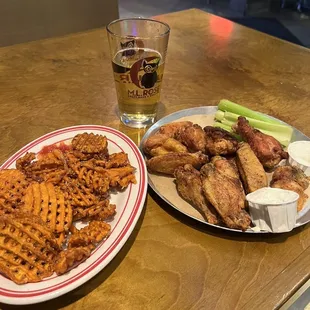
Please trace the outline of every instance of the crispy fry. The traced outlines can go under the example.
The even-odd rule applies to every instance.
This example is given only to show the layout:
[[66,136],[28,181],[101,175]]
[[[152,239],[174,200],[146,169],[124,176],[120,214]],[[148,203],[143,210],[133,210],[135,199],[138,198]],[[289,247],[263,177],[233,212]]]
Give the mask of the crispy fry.
[[[40,281],[44,278],[50,276],[54,271],[59,275],[76,266],[90,256],[97,244],[109,235],[111,228],[104,220],[110,220],[116,213],[116,206],[108,201],[109,192],[113,187],[113,192],[126,187],[131,183],[136,183],[135,174],[135,168],[131,166],[127,154],[123,152],[108,155],[107,140],[105,136],[84,133],[73,138],[72,145],[62,149],[52,146],[37,155],[33,153],[27,153],[16,162],[17,169],[0,170],[0,272],[18,284]],[[79,230],[74,225],[74,221],[88,222],[87,226]]]
[[73,248],[66,250],[64,250],[60,253],[55,262],[54,269],[58,276],[65,273],[78,264],[82,262],[90,256],[92,248],[91,246],[87,247],[79,247]]
[[75,136],[72,141],[72,146],[74,150],[84,153],[88,154],[101,153],[107,153],[107,140],[106,136],[96,135],[92,133],[88,134],[89,133],[84,133]]
[[25,202],[24,209],[33,214],[40,216],[50,229],[55,232],[60,233],[64,231],[68,231],[71,225],[72,221],[72,210],[71,205],[67,202],[65,202],[64,195],[60,189],[55,187],[52,183],[32,183],[27,189],[24,201]]
[[28,178],[33,180],[37,182],[49,182],[55,184],[59,184],[68,171],[68,167],[66,162],[65,157],[61,150],[55,149],[50,152],[46,154],[40,156],[39,160],[35,161],[35,155],[32,153],[28,153],[21,158],[17,162],[17,168],[25,174]]
[[95,205],[88,208],[82,208],[80,207],[74,208],[73,213],[73,217],[74,221],[82,219],[88,219],[105,220],[114,215],[115,215],[116,211],[116,206],[112,204],[111,203],[110,205],[108,200],[104,200]]
[[23,195],[24,195],[27,187],[29,183],[26,179],[25,175],[21,172],[15,169],[5,169],[0,171],[0,199],[5,207],[6,206],[9,208],[15,208],[21,203]]
[[102,221],[91,221],[88,226],[85,227],[81,229],[77,232],[71,235],[71,238],[69,239],[68,246],[69,249],[75,247],[85,247],[90,245],[94,245],[103,240],[110,233],[111,227],[110,225]]
[[2,215],[0,218],[0,272],[4,274],[16,283],[21,284],[32,282],[37,282],[49,276],[53,273],[53,262],[59,250],[56,240],[51,232],[46,228],[40,219],[33,215],[30,216],[24,213],[15,212],[14,214],[8,215]]

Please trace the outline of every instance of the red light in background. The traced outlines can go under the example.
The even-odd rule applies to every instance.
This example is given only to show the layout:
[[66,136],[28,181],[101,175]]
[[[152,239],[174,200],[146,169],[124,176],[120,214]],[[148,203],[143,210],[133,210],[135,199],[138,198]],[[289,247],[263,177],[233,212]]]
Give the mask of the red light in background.
[[212,15],[210,18],[210,31],[211,33],[220,37],[225,40],[227,40],[231,35],[234,26],[232,21],[219,17]]

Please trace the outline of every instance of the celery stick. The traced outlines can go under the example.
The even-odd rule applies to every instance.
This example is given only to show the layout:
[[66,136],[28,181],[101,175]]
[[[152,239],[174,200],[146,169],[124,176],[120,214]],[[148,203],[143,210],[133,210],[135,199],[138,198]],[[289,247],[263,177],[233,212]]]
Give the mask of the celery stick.
[[[255,128],[261,130],[266,130],[272,132],[277,132],[282,134],[285,135],[290,138],[291,137],[293,132],[293,127],[282,124],[271,124],[264,121],[258,120],[248,117],[245,118],[248,120],[250,125]],[[229,112],[224,112],[224,118],[220,121],[224,121],[222,120],[225,119],[232,122],[237,122],[238,120],[239,115]]]
[[[293,131],[293,127],[281,124],[272,124],[261,120],[257,120],[246,116],[246,118],[251,126],[259,130],[264,133],[274,137],[276,139],[283,145],[286,146],[289,144]],[[215,115],[215,119],[220,122],[227,126],[233,126],[238,120],[239,115],[231,112],[225,112],[218,110]]]
[[218,105],[218,109],[224,111],[232,112],[233,113],[247,117],[253,118],[253,119],[265,121],[265,122],[273,124],[281,124],[281,122],[270,118],[269,117],[257,112],[225,99],[222,99]]
[[232,128],[231,127],[237,123],[235,122],[233,122],[226,119],[223,119],[221,122],[221,123],[230,127],[232,131]]
[[222,128],[223,129],[231,133],[237,140],[242,141],[241,137],[232,131],[231,127],[222,123],[218,122],[214,122],[213,126],[216,127]]
[[222,121],[225,117],[225,112],[220,110],[217,110],[217,111],[215,115],[215,119],[218,121]]

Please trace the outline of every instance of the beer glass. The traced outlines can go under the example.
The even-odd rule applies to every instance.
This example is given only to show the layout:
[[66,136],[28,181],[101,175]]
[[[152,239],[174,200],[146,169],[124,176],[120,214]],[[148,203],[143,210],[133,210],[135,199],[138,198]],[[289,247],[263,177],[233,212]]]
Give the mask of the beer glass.
[[154,20],[141,18],[130,18],[126,19],[122,19],[111,22],[107,27],[115,83],[118,100],[119,113],[121,121],[126,125],[131,127],[140,128],[148,126],[154,123],[158,104],[160,97],[161,84],[162,82],[170,29],[168,25],[162,22]]

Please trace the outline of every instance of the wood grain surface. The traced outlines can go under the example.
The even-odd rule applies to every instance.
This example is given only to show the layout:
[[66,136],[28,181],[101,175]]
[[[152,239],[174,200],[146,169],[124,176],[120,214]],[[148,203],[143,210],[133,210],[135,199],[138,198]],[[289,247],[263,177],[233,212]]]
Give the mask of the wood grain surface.
[[[81,287],[59,298],[23,309],[251,309],[267,309],[278,308],[310,277],[309,251],[310,241],[309,225],[286,234],[262,235],[258,236],[223,232],[217,229],[210,229],[172,210],[150,190],[144,211],[131,237],[119,253],[105,269]],[[310,51],[198,10],[190,10],[156,17],[170,24],[172,28],[164,77],[159,117],[182,109],[206,105],[216,105],[220,99],[225,98],[279,118],[310,135],[309,99],[310,95]],[[1,106],[0,157],[1,162],[28,142],[48,132],[62,127],[81,124],[99,124],[113,127],[125,132],[138,144],[145,131],[124,127],[117,118],[117,104],[105,29],[100,29],[79,34],[29,43],[0,49],[0,102]],[[2,304],[1,309],[15,309],[16,307]]]

